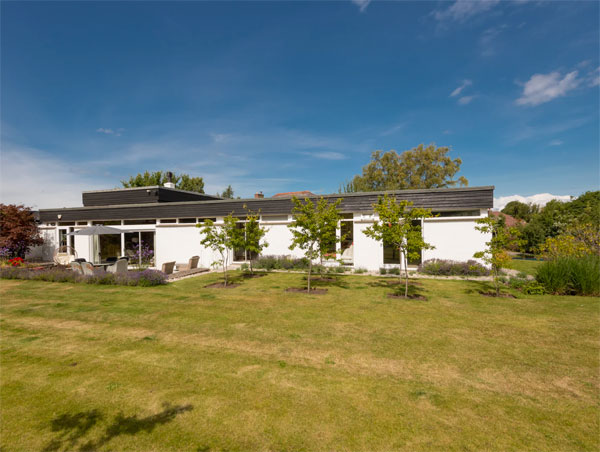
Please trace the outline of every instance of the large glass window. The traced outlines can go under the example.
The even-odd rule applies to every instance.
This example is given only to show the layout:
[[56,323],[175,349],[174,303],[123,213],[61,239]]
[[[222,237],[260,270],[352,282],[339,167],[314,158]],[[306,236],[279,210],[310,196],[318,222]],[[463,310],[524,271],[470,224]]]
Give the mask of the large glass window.
[[[256,253],[242,248],[238,249],[234,249],[234,261],[247,261],[256,259],[258,256]],[[237,229],[245,229],[245,222],[239,222],[235,225]]]
[[353,231],[353,221],[350,219],[343,219],[340,223],[340,236],[342,239],[340,244],[341,250],[341,260],[345,263],[353,263],[353,250],[354,246]]
[[[400,252],[398,248],[384,242],[384,264],[400,264]],[[420,251],[418,259],[408,259],[408,265],[420,265],[422,261],[422,254]],[[422,234],[422,229],[421,220],[415,220],[411,223],[418,228]],[[410,242],[408,243],[409,251],[411,250],[411,246]]]
[[128,232],[124,234],[124,255],[129,258],[130,264],[135,265],[145,264],[150,266],[154,265],[155,235],[155,231],[138,231],[134,232]]
[[105,262],[110,258],[118,258],[121,254],[121,234],[104,234],[99,236],[99,256],[101,262]]

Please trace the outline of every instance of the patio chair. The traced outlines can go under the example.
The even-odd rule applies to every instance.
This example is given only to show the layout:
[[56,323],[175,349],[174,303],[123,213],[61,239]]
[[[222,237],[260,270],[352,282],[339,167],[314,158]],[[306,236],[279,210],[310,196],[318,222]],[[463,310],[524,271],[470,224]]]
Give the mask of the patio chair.
[[93,276],[94,274],[94,267],[91,263],[87,262],[84,262],[80,264],[82,268],[83,272],[83,274],[89,276]]
[[183,271],[190,270],[198,268],[199,258],[199,256],[192,256],[189,260],[187,264],[180,263],[176,264],[176,267],[178,271]]
[[82,266],[80,262],[71,262],[70,264],[72,271],[73,271],[79,274],[83,275],[83,271]]
[[176,263],[175,261],[171,261],[173,262],[169,262],[163,263],[162,268],[162,272],[166,274],[172,274]]
[[111,265],[106,268],[106,271],[112,273],[126,273],[127,271],[128,265],[128,261],[125,259],[118,259],[115,263]]

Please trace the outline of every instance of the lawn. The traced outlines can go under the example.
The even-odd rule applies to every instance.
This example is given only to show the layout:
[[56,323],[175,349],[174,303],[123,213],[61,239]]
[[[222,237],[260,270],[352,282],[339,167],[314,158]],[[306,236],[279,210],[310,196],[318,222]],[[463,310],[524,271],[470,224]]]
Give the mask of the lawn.
[[513,259],[513,258],[510,263],[510,268],[514,269],[520,272],[527,273],[525,274],[536,276],[537,268],[544,262],[540,260]]
[[399,450],[520,450],[544,451],[599,450],[599,300],[594,298],[546,296],[496,299],[479,295],[484,282],[421,280],[418,289],[428,301],[387,298],[389,279],[363,276],[343,276],[328,284],[327,295],[288,294],[282,289],[302,284],[302,274],[278,274],[247,280],[233,289],[204,289],[218,277],[211,274],[152,288],[0,280],[1,308],[1,424],[0,447],[1,451],[105,451],[332,450],[382,451]]

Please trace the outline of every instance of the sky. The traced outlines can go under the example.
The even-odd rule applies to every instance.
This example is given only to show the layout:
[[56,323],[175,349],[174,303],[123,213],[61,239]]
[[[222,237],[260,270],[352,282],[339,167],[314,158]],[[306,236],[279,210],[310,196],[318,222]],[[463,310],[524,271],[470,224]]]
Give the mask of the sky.
[[218,193],[231,184],[237,196],[250,197],[259,190],[268,196],[278,192],[308,190],[318,193],[334,193],[368,163],[373,150],[408,150],[422,143],[451,147],[450,155],[463,161],[461,172],[472,186],[495,185],[496,208],[513,199],[543,202],[557,195],[565,199],[599,187],[600,3],[595,1],[358,1],[323,2],[91,2],[1,2],[0,156],[1,200],[5,203],[22,203],[37,208],[80,206],[81,191],[120,187],[120,181],[142,171],[164,170],[204,177],[206,193]]

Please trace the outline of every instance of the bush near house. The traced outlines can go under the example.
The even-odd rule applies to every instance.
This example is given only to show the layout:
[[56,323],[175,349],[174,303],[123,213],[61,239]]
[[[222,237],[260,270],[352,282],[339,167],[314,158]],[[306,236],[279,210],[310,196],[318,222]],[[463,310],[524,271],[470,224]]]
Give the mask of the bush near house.
[[548,293],[566,295],[600,295],[600,256],[594,255],[590,255],[580,258],[568,256],[561,257],[545,262],[538,267],[536,278],[537,282],[541,284]]
[[268,255],[266,256],[262,256],[255,260],[254,267],[266,270],[307,270],[309,262],[307,258],[291,258],[287,256],[282,256]]
[[146,287],[166,284],[167,277],[163,272],[148,269],[143,271],[136,271],[119,274],[115,274],[102,271],[97,271],[92,275],[80,275],[69,269],[56,267],[40,270],[33,270],[25,268],[13,267],[0,267],[0,279],[8,279],[31,280],[54,282],[82,283],[104,285],[142,286]]
[[435,259],[431,259],[421,264],[418,268],[419,273],[438,276],[488,276],[491,272],[485,267],[473,259],[466,262],[462,262],[449,260]]

